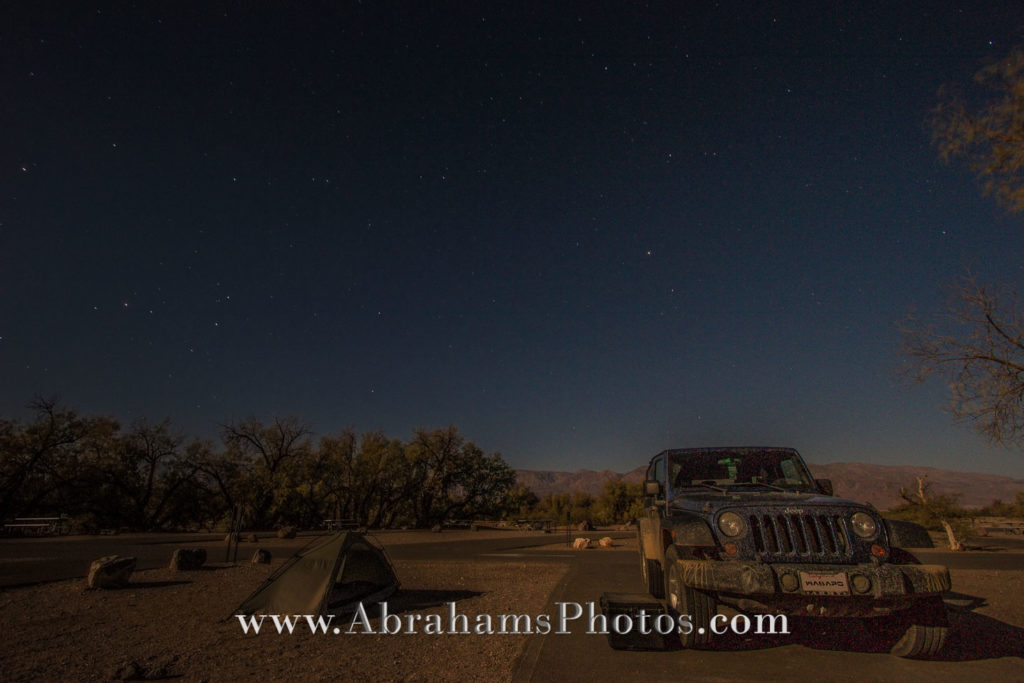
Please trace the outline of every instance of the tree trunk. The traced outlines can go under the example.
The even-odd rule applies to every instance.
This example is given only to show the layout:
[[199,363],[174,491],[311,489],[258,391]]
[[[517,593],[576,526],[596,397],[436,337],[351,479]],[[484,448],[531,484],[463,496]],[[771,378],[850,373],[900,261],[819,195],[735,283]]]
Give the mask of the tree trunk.
[[951,525],[945,519],[939,520],[945,529],[950,550],[955,551],[963,551],[964,547],[963,543],[957,539],[954,531]]

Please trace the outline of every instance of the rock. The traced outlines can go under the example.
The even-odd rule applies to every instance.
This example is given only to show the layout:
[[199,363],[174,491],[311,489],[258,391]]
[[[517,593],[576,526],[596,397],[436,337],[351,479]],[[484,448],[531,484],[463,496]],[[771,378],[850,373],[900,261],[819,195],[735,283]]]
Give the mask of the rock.
[[111,677],[113,680],[126,681],[153,680],[163,680],[169,678],[176,678],[172,670],[179,657],[175,655],[163,662],[150,659],[148,664],[141,663],[135,660],[124,660],[115,668]]
[[591,540],[587,538],[581,538],[575,538],[573,545],[573,549],[577,550],[588,549],[590,546]]
[[609,548],[613,547],[613,539],[610,537],[604,537],[599,540],[599,546],[602,548]]
[[256,533],[251,533],[245,538],[249,542],[254,543],[258,542],[259,539]]
[[442,529],[441,525],[440,524],[436,524],[432,527],[431,531],[436,533],[440,533]]
[[145,671],[139,663],[133,660],[125,660],[116,667],[112,675],[112,679],[120,681],[143,680]]
[[201,548],[177,548],[173,554],[170,563],[170,569],[177,570],[195,570],[200,569],[207,559],[207,554],[205,549]]
[[296,528],[293,526],[285,526],[278,529],[277,534],[277,538],[287,539],[291,539],[296,537]]
[[577,531],[593,531],[594,529],[593,525],[588,519],[579,523],[576,528]]
[[136,557],[122,557],[115,555],[100,558],[92,562],[87,579],[88,588],[108,589],[121,588],[128,585],[131,575],[136,566]]
[[271,554],[268,550],[262,549],[257,549],[252,558],[251,563],[254,564],[269,564],[271,561]]

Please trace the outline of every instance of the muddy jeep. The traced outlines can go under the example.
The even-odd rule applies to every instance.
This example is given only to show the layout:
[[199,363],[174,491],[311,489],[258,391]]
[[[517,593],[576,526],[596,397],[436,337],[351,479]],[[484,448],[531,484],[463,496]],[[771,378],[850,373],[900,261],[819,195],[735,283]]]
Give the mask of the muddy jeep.
[[948,630],[948,620],[941,593],[950,589],[949,571],[943,566],[921,564],[905,548],[933,547],[926,531],[914,523],[883,519],[873,507],[833,496],[831,481],[813,479],[798,452],[789,447],[667,449],[651,459],[644,484],[644,510],[638,529],[643,583],[654,597],[666,599],[670,612],[689,616],[694,629],[680,636],[684,647],[707,647],[713,635],[711,625],[720,603],[745,613],[817,618],[863,617],[865,626],[893,635],[892,654],[913,657],[935,655],[944,644]]

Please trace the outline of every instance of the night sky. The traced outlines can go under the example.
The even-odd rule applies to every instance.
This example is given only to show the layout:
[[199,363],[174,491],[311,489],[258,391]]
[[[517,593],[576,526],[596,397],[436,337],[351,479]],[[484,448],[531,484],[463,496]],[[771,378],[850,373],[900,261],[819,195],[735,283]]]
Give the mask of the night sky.
[[55,396],[82,413],[163,419],[188,435],[216,436],[219,423],[250,416],[299,415],[320,435],[349,427],[407,439],[415,428],[454,425],[486,451],[500,451],[515,468],[630,470],[664,448],[718,445],[796,446],[811,461],[925,465],[1023,476],[1020,452],[992,447],[943,411],[943,382],[910,385],[897,378],[898,321],[910,310],[935,311],[946,299],[942,286],[970,265],[980,278],[1023,283],[1024,219],[1005,216],[963,167],[940,165],[924,122],[942,83],[961,82],[1024,39],[1024,4],[980,1],[869,4],[856,2],[762,3],[275,3],[4,4],[0,27],[0,415],[27,419],[33,395]]

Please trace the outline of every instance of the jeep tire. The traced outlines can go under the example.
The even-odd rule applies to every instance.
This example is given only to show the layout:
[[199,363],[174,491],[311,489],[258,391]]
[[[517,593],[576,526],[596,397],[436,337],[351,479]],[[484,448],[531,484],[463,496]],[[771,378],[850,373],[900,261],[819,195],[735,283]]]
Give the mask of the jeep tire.
[[689,633],[679,632],[680,644],[685,648],[705,648],[710,644],[712,635],[711,622],[717,613],[717,602],[711,595],[683,584],[677,563],[666,558],[669,566],[665,589],[669,612],[676,620],[682,615],[689,616],[692,629]]
[[944,646],[949,631],[947,611],[941,597],[934,596],[907,610],[906,614],[896,616],[900,624],[905,630],[890,651],[893,655],[910,658],[935,656]]

